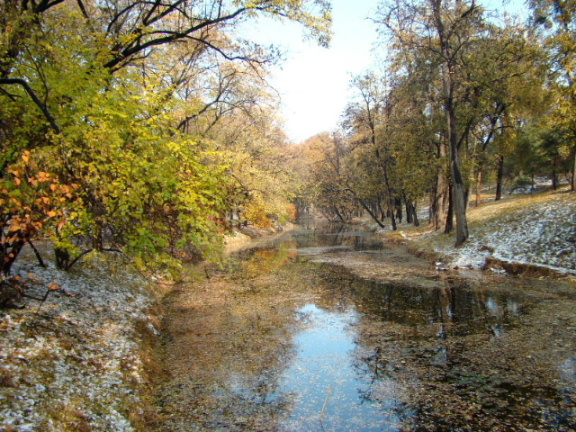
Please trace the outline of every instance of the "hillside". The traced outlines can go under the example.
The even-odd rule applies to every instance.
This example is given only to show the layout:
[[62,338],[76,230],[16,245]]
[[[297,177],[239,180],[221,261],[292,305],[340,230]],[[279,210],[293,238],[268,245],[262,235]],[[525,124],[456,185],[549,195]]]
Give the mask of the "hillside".
[[455,236],[431,231],[429,227],[413,228],[403,228],[397,233],[388,233],[388,238],[405,239],[416,252],[428,254],[438,259],[438,266],[444,268],[471,268],[476,269],[491,268],[497,271],[519,272],[530,271],[540,275],[553,274],[576,274],[576,195],[565,190],[532,195],[520,195],[507,198],[497,202],[492,201],[469,210],[470,238],[463,246],[457,248],[453,246]]

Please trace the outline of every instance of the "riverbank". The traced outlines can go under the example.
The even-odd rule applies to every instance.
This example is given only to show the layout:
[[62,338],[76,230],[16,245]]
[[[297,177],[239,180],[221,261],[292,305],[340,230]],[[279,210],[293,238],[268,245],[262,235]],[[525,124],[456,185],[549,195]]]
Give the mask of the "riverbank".
[[144,276],[135,273],[121,255],[111,254],[98,258],[88,259],[69,272],[58,271],[49,260],[48,251],[43,255],[48,268],[40,268],[31,250],[25,250],[12,271],[28,288],[27,295],[42,299],[48,291],[48,296],[44,302],[28,298],[21,299],[23,308],[0,309],[0,432],[79,432],[104,431],[124,432],[146,431],[148,424],[153,422],[155,413],[149,377],[161,369],[155,364],[153,346],[159,333],[158,311],[154,309],[157,286],[148,282]]
[[391,241],[404,243],[413,253],[424,256],[436,262],[439,269],[458,269],[462,268],[483,269],[514,274],[529,274],[535,276],[555,276],[576,277],[576,194],[563,190],[533,195],[513,196],[497,202],[492,201],[477,207],[470,208],[468,213],[470,233],[468,241],[461,247],[454,247],[454,235],[434,231],[429,227],[415,227],[403,226],[396,232],[385,232],[384,238]]
[[[16,300],[14,308],[0,309],[0,432],[142,432],[155,430],[157,411],[153,387],[164,371],[157,358],[163,314],[159,301],[174,288],[137,272],[122,254],[109,253],[96,257],[88,257],[69,271],[57,270],[53,261],[51,247],[38,243],[46,268],[40,266],[31,248],[26,245],[11,272],[26,289],[26,297]],[[248,228],[227,238],[227,253],[238,250],[261,237],[273,235],[273,231]]]

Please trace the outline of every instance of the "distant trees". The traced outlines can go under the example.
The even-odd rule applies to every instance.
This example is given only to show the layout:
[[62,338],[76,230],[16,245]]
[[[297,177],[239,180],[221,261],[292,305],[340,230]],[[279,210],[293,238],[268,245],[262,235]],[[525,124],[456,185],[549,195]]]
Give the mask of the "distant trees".
[[553,103],[556,107],[549,117],[549,124],[552,129],[559,129],[563,131],[566,139],[561,145],[561,152],[564,156],[569,155],[574,163],[572,169],[571,190],[576,191],[576,119],[575,115],[576,101],[576,89],[574,85],[576,77],[576,6],[570,2],[562,0],[531,0],[529,3],[533,13],[531,21],[534,29],[539,32],[540,36],[544,41],[549,55],[551,78],[550,84],[554,90],[554,98]]
[[265,229],[286,220],[294,211],[290,204],[304,195],[330,217],[345,220],[366,211],[378,225],[396,227],[400,219],[419,224],[417,206],[426,205],[434,227],[455,232],[457,246],[469,238],[466,210],[473,192],[479,205],[485,183],[496,184],[496,200],[502,197],[506,178],[514,177],[517,186],[542,173],[553,177],[555,186],[563,174],[572,169],[572,188],[576,186],[576,129],[574,79],[575,13],[573,5],[561,0],[532,0],[532,27],[526,27],[490,14],[474,0],[384,0],[374,18],[389,49],[385,70],[363,73],[352,81],[356,96],[348,103],[340,132],[315,136],[299,148],[290,147],[275,114],[276,99],[266,86],[267,64],[275,59],[275,52],[241,39],[236,32],[238,24],[262,15],[300,23],[323,46],[329,38],[330,8],[325,0],[233,1],[51,0],[0,2],[0,244],[1,276],[6,277],[20,250],[40,235],[53,239],[59,266],[68,268],[87,252],[114,249],[128,253],[139,263],[171,269],[179,260],[211,255],[217,251],[223,233],[236,223],[250,222]]

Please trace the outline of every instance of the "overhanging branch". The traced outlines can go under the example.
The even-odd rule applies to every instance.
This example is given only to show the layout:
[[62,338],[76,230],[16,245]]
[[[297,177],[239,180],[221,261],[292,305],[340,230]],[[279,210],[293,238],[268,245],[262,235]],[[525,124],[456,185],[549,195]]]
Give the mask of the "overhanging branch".
[[0,81],[0,85],[4,84],[7,85],[18,85],[22,86],[34,102],[40,109],[54,131],[55,131],[58,135],[61,131],[55,119],[50,112],[46,106],[38,97],[34,91],[30,86],[24,79],[14,78],[2,78]]

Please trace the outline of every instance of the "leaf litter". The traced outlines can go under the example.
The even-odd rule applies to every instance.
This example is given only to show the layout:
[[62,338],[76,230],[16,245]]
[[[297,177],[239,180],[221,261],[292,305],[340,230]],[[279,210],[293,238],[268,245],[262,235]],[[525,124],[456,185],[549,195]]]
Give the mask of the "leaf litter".
[[[366,249],[352,238],[365,234],[344,231],[342,238],[350,247],[337,249],[326,237],[317,245],[309,237],[322,234],[296,231],[280,242],[241,254],[228,271],[209,269],[210,279],[182,285],[166,299],[167,316],[163,358],[171,376],[159,392],[163,418],[161,431],[325,431],[329,430],[380,431],[528,431],[567,431],[576,429],[576,299],[571,282],[517,278],[491,273],[439,271],[434,266],[395,247]],[[353,388],[345,390],[335,373],[302,362],[303,347],[299,340],[314,325],[309,314],[311,306],[335,320],[354,315],[341,330],[352,339],[352,347],[333,369],[351,367]],[[354,405],[370,408],[360,415]],[[305,379],[308,369],[318,373]],[[303,239],[306,246],[299,249],[298,241]],[[310,360],[319,364],[321,356]],[[321,350],[322,339],[315,343]]]

